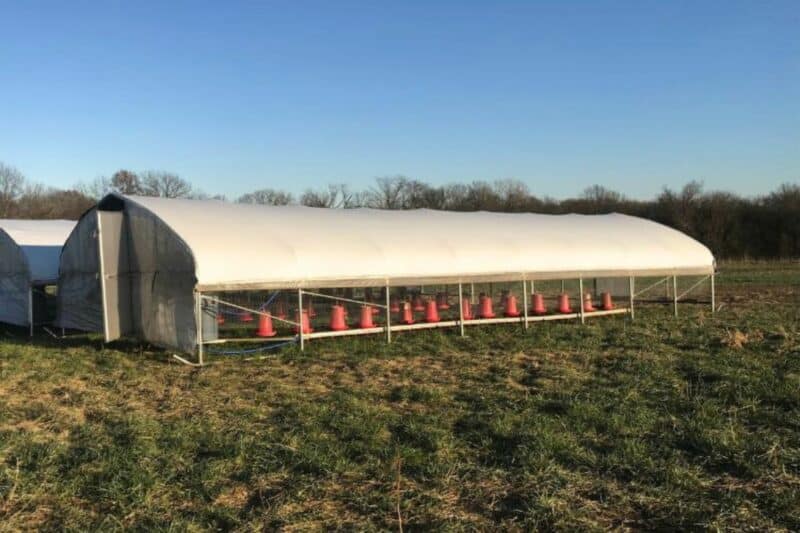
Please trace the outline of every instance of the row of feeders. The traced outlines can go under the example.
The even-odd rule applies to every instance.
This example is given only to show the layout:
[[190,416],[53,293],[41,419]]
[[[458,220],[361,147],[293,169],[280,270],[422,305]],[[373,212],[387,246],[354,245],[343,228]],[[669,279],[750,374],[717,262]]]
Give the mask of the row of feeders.
[[[395,323],[403,325],[411,325],[419,322],[433,324],[442,322],[440,311],[447,312],[452,311],[447,293],[440,292],[431,298],[427,298],[419,294],[402,301],[395,297],[391,297],[389,308],[391,314],[396,316]],[[342,332],[354,329],[374,329],[384,327],[374,319],[381,313],[379,305],[374,303],[370,292],[366,292],[367,303],[360,305],[357,320],[352,323],[348,323],[348,308],[342,303],[337,301],[330,306],[328,331]],[[477,306],[472,304],[469,297],[462,297],[461,306],[461,315],[465,321],[488,320],[499,318],[494,309],[494,299],[484,293],[480,293]],[[279,301],[274,304],[275,311],[259,312],[256,336],[260,338],[270,338],[278,335],[273,323],[273,317],[285,322],[287,316],[285,302]],[[500,299],[503,318],[519,318],[525,314],[520,309],[517,296],[505,290]],[[584,294],[583,313],[615,310],[611,294],[607,292],[601,293],[601,303],[599,309],[595,307],[591,292]],[[549,314],[543,293],[535,292],[530,295],[531,304],[529,310],[530,316],[539,317]],[[312,334],[314,330],[311,325],[311,320],[317,317],[316,309],[310,299],[304,308],[301,319],[303,334]],[[557,305],[553,313],[565,315],[574,313],[568,293],[562,293],[557,296]],[[251,311],[242,310],[238,312],[238,321],[246,325],[255,321],[254,316]],[[217,323],[221,325],[225,324],[225,315],[220,312],[217,316]],[[420,321],[414,313],[423,313]],[[296,334],[301,333],[296,325],[293,330]]]

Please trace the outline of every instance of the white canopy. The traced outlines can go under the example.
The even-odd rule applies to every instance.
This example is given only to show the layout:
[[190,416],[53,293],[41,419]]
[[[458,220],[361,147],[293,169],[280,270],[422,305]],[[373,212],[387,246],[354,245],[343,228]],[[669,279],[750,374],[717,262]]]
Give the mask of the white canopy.
[[123,197],[157,216],[183,240],[194,258],[197,287],[202,290],[339,286],[474,281],[592,277],[711,274],[715,261],[708,248],[683,233],[654,222],[626,215],[557,215],[435,211],[426,209],[402,211],[363,209],[331,209],[290,206],[245,205],[213,200],[182,200],[142,197]]
[[0,321],[18,325],[31,325],[36,319],[32,285],[55,283],[58,278],[60,257],[61,250],[69,234],[75,226],[77,222],[62,220],[16,220],[0,219]]
[[0,219],[0,231],[4,232],[21,250],[28,264],[31,282],[52,282],[58,279],[59,257],[63,245],[76,224],[76,221],[62,220],[30,220]]

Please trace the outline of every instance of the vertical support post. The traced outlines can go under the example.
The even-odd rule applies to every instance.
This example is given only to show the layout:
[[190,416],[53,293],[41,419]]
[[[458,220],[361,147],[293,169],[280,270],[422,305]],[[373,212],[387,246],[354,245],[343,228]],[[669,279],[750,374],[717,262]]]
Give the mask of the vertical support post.
[[583,281],[582,277],[579,277],[579,291],[580,313],[580,318],[581,324],[585,324],[585,308],[584,310],[585,304],[583,290]]
[[28,312],[29,330],[29,334],[32,338],[34,334],[34,328],[33,305],[33,288],[29,286],[28,301]]
[[195,305],[197,345],[198,365],[203,366],[204,364],[204,355],[203,334],[202,297],[202,293],[199,291],[195,291]]
[[458,297],[459,319],[460,335],[463,337],[465,334],[464,318],[463,297],[463,293],[462,284],[463,283],[459,282],[458,287]]
[[470,283],[470,303],[474,305],[476,303],[475,298],[475,287],[474,283]]
[[630,299],[629,301],[630,311],[630,315],[632,322],[635,318],[634,307],[634,302],[635,294],[634,296],[635,286],[635,279],[632,275],[629,278],[629,294]]
[[298,326],[300,349],[302,351],[304,351],[304,339],[303,316],[303,300],[302,296],[303,292],[302,289],[298,289]]
[[533,280],[531,280],[531,292],[532,294],[535,293],[535,281]]
[[524,329],[528,330],[528,300],[527,281],[523,279],[522,283],[523,301],[523,311]]
[[714,314],[716,309],[715,300],[716,300],[715,295],[715,272],[712,271],[710,279],[711,299],[711,307],[712,315]]
[[674,275],[672,278],[673,305],[674,309],[674,317],[678,319],[678,304],[677,281],[677,276]]
[[386,321],[386,325],[387,343],[392,343],[391,328],[391,316],[390,293],[390,286],[387,280],[385,288]]

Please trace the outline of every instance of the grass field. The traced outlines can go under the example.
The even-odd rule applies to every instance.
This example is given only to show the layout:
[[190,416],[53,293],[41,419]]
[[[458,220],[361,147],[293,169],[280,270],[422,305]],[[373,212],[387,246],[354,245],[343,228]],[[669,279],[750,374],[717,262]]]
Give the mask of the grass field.
[[537,323],[524,335],[518,326],[477,327],[462,339],[453,330],[400,334],[390,347],[374,337],[311,342],[303,355],[292,346],[263,361],[224,360],[199,371],[170,361],[166,354],[126,343],[105,348],[96,340],[27,339],[20,330],[5,331],[0,346],[0,530],[37,529],[172,529],[176,530],[235,529],[483,530],[578,529],[800,529],[800,267],[796,264],[724,264],[718,280],[719,313],[712,318],[709,306],[685,305],[677,321],[668,306],[639,307],[635,323],[614,316],[586,323]]

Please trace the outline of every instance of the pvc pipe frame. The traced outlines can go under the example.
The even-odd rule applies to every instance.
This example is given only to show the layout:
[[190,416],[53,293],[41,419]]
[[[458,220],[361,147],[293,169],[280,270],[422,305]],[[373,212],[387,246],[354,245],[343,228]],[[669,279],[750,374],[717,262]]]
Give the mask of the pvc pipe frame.
[[[635,317],[634,305],[635,299],[635,276],[629,276],[629,308],[586,312],[583,291],[583,277],[579,278],[579,287],[580,311],[576,313],[557,314],[540,316],[528,316],[527,280],[522,281],[524,310],[522,317],[517,317],[465,320],[463,312],[463,284],[458,282],[458,297],[459,319],[455,320],[430,323],[391,325],[390,296],[390,285],[386,284],[385,305],[335,297],[298,289],[298,308],[302,314],[303,293],[386,309],[387,326],[341,331],[329,331],[310,333],[303,333],[301,313],[299,324],[288,320],[281,320],[298,326],[298,335],[290,337],[221,339],[205,342],[202,336],[202,299],[207,297],[196,291],[196,316],[198,363],[194,366],[204,366],[203,344],[234,342],[272,342],[298,339],[302,352],[308,339],[363,335],[385,332],[387,337],[387,343],[392,343],[392,332],[459,326],[461,336],[465,336],[465,326],[521,322],[526,330],[530,322],[578,319],[584,324],[586,318],[623,314],[629,314],[632,321]],[[702,282],[705,278],[679,296],[677,292],[677,276],[672,276],[674,315],[678,317],[678,301]],[[710,274],[712,314],[715,310],[715,276]],[[251,310],[244,307],[217,299],[222,304],[259,314],[268,314],[257,310]],[[470,301],[474,296],[474,284],[471,284]],[[174,357],[187,364],[193,364],[179,357]],[[668,281],[668,277],[654,285]],[[531,279],[531,291],[535,286]],[[654,286],[649,286],[644,292]]]
[[[453,327],[461,327],[494,324],[520,323],[524,321],[523,317],[500,317],[502,318],[461,320],[452,320],[433,323],[423,322],[412,324],[390,325],[390,331],[394,332]],[[387,328],[383,326],[373,328],[353,329],[342,331],[324,331],[305,334],[304,339],[308,340],[313,339],[374,334],[386,332]],[[257,342],[261,343],[289,341],[298,337],[294,336],[274,337],[267,339],[258,337],[222,339],[214,341],[206,341],[206,344],[218,344],[246,342]],[[529,316],[526,322],[538,322],[562,320],[574,320],[580,318],[580,313],[575,312],[563,314],[556,314],[540,316]],[[610,310],[602,310],[584,313],[586,318],[626,314],[630,311],[626,307]]]

